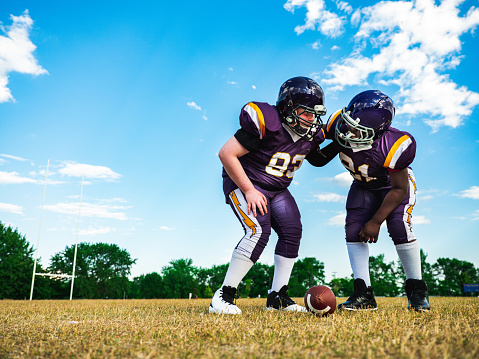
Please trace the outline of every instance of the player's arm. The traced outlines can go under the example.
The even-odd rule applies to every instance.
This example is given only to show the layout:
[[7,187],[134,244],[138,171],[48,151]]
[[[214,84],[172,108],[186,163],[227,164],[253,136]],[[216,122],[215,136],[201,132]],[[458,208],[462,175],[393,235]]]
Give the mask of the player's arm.
[[398,207],[405,198],[408,192],[409,181],[408,180],[408,169],[406,168],[399,171],[389,172],[392,188],[385,197],[381,206],[372,218],[364,225],[359,234],[360,240],[364,242],[375,243],[377,242],[380,228],[381,225],[391,213],[393,211]]
[[328,163],[338,154],[338,150],[334,143],[332,142],[321,149],[318,147],[311,150],[306,157],[306,160],[312,165],[316,167],[320,167],[324,166]]
[[248,215],[253,211],[253,214],[256,218],[256,210],[258,209],[262,216],[267,212],[267,201],[265,196],[255,188],[245,172],[239,160],[239,158],[250,152],[247,149],[241,145],[239,141],[234,136],[225,143],[219,152],[219,157],[228,175],[245,195],[248,205]]

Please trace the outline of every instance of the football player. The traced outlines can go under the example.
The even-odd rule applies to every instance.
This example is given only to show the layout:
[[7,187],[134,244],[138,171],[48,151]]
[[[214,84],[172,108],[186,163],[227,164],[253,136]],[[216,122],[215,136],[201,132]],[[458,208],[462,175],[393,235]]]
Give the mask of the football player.
[[326,137],[334,141],[322,151],[312,151],[308,156],[312,163],[321,166],[338,153],[341,162],[354,178],[347,199],[346,207],[347,213],[345,226],[347,247],[354,278],[354,292],[345,303],[338,305],[338,309],[355,310],[376,310],[377,306],[369,274],[369,250],[368,243],[377,243],[381,224],[385,221],[406,275],[406,293],[409,301],[407,309],[419,311],[430,310],[426,283],[422,280],[420,254],[420,248],[412,229],[411,214],[416,201],[416,183],[413,172],[410,166],[416,154],[416,141],[409,133],[390,127],[395,114],[395,107],[392,99],[381,91],[369,90],[360,93],[351,100],[347,107],[331,115],[325,127]]
[[307,311],[304,307],[296,304],[288,295],[288,283],[294,263],[297,257],[302,233],[302,226],[298,207],[288,188],[293,178],[294,172],[300,168],[307,154],[325,140],[325,136],[320,116],[326,114],[323,89],[314,80],[304,77],[295,77],[288,80],[281,86],[275,106],[260,102],[250,102],[243,107],[239,116],[240,128],[231,139],[226,142],[218,154],[223,165],[223,188],[226,200],[244,228],[244,235],[235,248],[223,283],[213,296],[209,310],[211,313],[226,314],[241,314],[241,310],[235,304],[237,286],[260,256],[268,242],[272,228],[278,234],[278,241],[275,248],[273,282],[267,298],[267,306],[270,310]]

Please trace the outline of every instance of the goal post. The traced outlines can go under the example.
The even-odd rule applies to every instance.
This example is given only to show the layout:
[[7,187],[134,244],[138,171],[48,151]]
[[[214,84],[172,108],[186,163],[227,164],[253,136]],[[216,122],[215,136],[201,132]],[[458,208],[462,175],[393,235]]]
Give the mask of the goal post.
[[71,275],[67,274],[59,273],[37,273],[36,270],[40,237],[43,214],[44,205],[45,201],[47,184],[49,167],[49,159],[47,165],[44,188],[43,198],[41,210],[40,220],[37,241],[37,245],[35,251],[33,272],[32,277],[32,281],[30,295],[30,301],[32,300],[35,280],[35,276],[41,276],[63,278],[71,278],[71,283],[70,300],[72,300],[72,297],[74,285],[77,251],[79,230],[81,214],[82,198],[83,193],[84,175],[82,175],[81,189],[79,209],[77,229],[76,236],[76,240],[74,254],[74,259],[72,273]]

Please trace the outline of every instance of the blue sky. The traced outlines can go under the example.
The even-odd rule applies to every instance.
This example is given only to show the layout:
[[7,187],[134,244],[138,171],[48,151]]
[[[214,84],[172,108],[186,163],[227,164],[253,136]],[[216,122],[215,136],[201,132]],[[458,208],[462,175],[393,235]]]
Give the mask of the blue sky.
[[[37,238],[42,265],[47,266],[50,256],[75,243],[78,234],[78,241],[114,243],[130,252],[137,262],[132,269],[132,277],[160,270],[173,259],[191,258],[196,266],[207,267],[228,262],[243,229],[223,199],[219,148],[237,131],[239,110],[249,101],[275,102],[280,85],[288,78],[301,75],[315,78],[325,90],[327,116],[346,105],[355,94],[366,89],[380,89],[395,99],[397,114],[392,125],[413,134],[419,144],[413,167],[418,185],[418,198],[413,214],[414,231],[431,264],[440,257],[458,258],[479,265],[479,170],[477,166],[479,149],[479,84],[477,75],[479,10],[476,1],[391,1],[375,2],[308,0],[213,2],[186,1],[179,4],[153,1],[17,1],[0,3],[0,221],[19,229],[36,248]],[[351,274],[344,238],[345,201],[351,177],[336,159],[325,168],[314,168],[306,162],[296,174],[291,189],[301,210],[304,232],[299,258],[314,256],[325,263],[327,279]],[[385,254],[388,261],[398,260],[392,242],[382,227],[379,243],[370,246],[372,255]],[[272,265],[275,235],[259,261]],[[43,215],[41,211],[48,160],[49,167]],[[82,176],[84,181],[80,221],[79,210]]]

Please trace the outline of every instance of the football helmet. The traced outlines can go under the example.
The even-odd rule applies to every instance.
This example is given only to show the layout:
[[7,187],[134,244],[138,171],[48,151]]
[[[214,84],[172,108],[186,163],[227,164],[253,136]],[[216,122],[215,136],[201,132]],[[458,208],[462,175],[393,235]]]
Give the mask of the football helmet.
[[[321,116],[326,114],[326,108],[324,105],[324,94],[322,89],[316,81],[306,77],[295,77],[284,82],[279,91],[278,97],[276,105],[282,121],[297,135],[311,140],[316,132],[320,129],[322,125]],[[310,122],[305,120],[299,116],[305,112],[313,114],[314,121]]]
[[390,126],[395,114],[395,107],[391,98],[382,92],[377,90],[367,90],[356,95],[350,102],[341,112],[335,131],[335,137],[339,144],[346,148],[355,149],[360,149],[370,146],[375,141],[381,137]]

